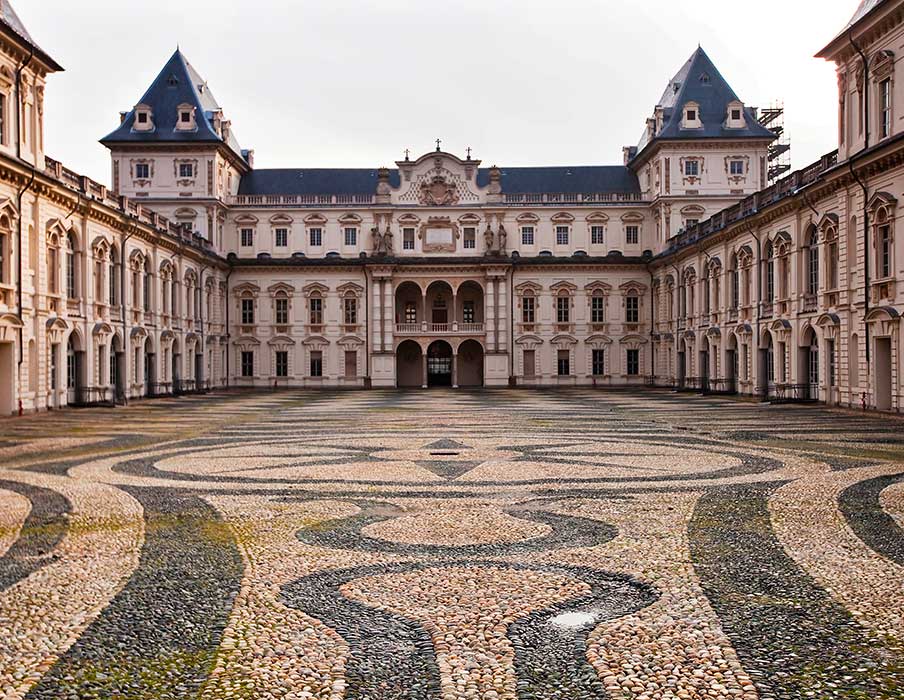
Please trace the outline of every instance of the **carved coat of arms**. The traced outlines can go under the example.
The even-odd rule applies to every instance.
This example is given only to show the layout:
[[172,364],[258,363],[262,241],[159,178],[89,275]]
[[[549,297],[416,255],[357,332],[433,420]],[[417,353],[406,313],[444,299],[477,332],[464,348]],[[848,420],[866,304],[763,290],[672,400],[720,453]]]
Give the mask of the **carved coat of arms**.
[[425,182],[421,185],[420,196],[420,203],[423,205],[436,206],[448,206],[458,203],[459,197],[455,185],[446,181],[445,177],[438,175],[432,178],[429,182]]

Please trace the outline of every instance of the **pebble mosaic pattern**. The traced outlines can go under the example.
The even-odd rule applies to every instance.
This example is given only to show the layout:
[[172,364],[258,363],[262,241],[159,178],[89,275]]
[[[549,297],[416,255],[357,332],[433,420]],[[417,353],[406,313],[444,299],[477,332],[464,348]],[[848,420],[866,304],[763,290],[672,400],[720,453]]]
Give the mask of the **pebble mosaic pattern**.
[[661,392],[574,391],[413,391],[236,393],[138,403],[126,409],[88,409],[0,422],[0,700],[549,700],[794,700],[807,698],[888,700],[904,698],[904,441],[901,420],[813,407],[777,406]]

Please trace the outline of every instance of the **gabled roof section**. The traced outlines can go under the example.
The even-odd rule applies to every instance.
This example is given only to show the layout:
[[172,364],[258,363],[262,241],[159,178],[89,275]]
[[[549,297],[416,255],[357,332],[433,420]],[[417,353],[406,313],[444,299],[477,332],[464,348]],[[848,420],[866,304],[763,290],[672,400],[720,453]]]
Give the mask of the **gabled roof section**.
[[[651,139],[644,137],[638,147],[638,153],[657,139],[687,139],[716,138],[732,139],[743,138],[774,139],[775,135],[759,123],[749,107],[744,107],[746,127],[741,129],[724,127],[729,104],[740,101],[737,95],[720,73],[702,47],[698,48],[669,83],[656,107],[663,109],[663,121],[661,130]],[[682,129],[683,106],[691,101],[698,105],[700,119],[703,125],[702,129]]]
[[[637,176],[630,168],[623,166],[557,166],[553,167],[500,167],[502,191],[507,194],[557,193],[564,194],[597,193],[641,193]],[[238,195],[322,195],[333,194],[360,195],[375,194],[378,181],[378,169],[256,169],[244,175],[241,180]],[[477,175],[477,186],[484,187],[489,184],[490,169],[480,168]],[[400,172],[394,168],[390,173],[390,185],[400,187]]]
[[860,4],[852,17],[849,21],[835,37],[817,55],[817,57],[828,58],[834,44],[856,25],[870,14],[881,6],[886,4],[887,0],[862,0]]
[[[240,159],[245,160],[242,151],[230,128],[225,141],[213,126],[214,113],[222,111],[206,82],[187,60],[178,48],[137,104],[149,106],[153,113],[154,130],[148,131],[137,131],[133,129],[135,118],[134,108],[127,114],[119,127],[100,141],[105,145],[119,143],[225,143]],[[184,104],[195,106],[197,129],[191,131],[181,131],[176,129],[178,117],[178,107]]]
[[28,47],[34,50],[35,56],[45,64],[50,70],[56,72],[64,69],[38,46],[25,27],[13,8],[9,0],[0,0],[0,25],[17,39]]

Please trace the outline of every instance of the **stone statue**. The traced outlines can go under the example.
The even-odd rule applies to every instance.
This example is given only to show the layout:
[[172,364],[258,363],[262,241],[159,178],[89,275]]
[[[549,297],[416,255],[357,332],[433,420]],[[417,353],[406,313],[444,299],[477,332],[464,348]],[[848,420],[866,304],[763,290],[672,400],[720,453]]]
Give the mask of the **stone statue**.
[[392,254],[394,251],[394,241],[393,243],[394,235],[387,221],[387,227],[382,237],[383,252],[387,254]]
[[498,252],[502,255],[506,255],[507,233],[503,225],[500,221],[498,233]]
[[486,254],[490,254],[493,250],[494,238],[494,234],[488,222],[488,224],[484,234],[485,240],[485,244]]

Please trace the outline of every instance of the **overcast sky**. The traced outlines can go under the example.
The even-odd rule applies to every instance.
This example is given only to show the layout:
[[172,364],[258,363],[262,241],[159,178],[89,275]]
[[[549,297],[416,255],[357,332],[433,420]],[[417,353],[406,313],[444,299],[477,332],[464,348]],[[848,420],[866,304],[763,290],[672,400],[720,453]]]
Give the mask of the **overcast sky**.
[[804,166],[836,147],[836,80],[833,66],[811,57],[840,30],[856,10],[857,0],[760,0],[756,4],[706,0],[452,0],[318,0],[157,0],[148,3],[118,0],[13,0],[14,7],[38,44],[67,69],[51,78],[47,92],[47,153],[79,172],[109,183],[109,156],[96,141],[118,125],[118,113],[135,105],[179,43],[188,59],[208,82],[244,148],[254,148],[257,167],[374,167],[393,164],[410,147],[413,156],[435,147],[435,138],[443,138],[443,149],[463,155],[467,146],[487,165],[619,164],[622,145],[637,144],[645,122],[669,80],[700,43],[745,104],[762,107],[783,99],[795,168]]

